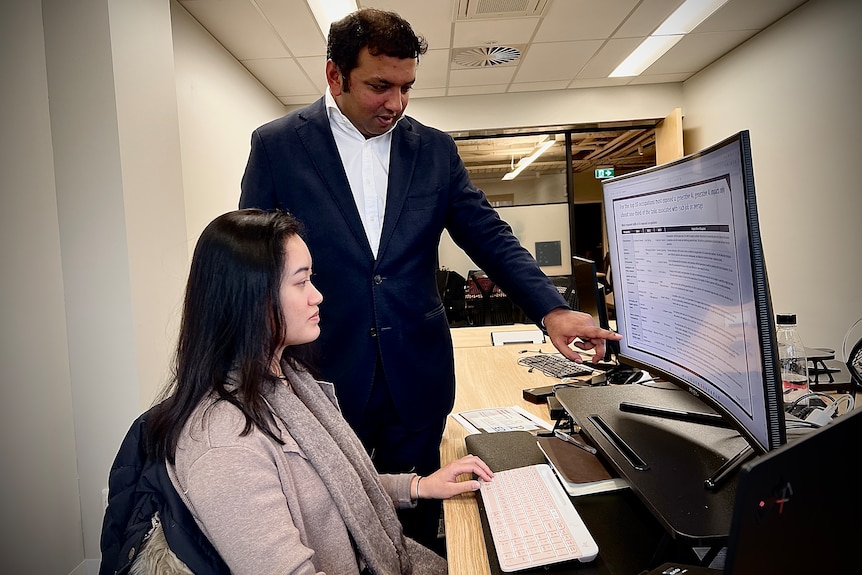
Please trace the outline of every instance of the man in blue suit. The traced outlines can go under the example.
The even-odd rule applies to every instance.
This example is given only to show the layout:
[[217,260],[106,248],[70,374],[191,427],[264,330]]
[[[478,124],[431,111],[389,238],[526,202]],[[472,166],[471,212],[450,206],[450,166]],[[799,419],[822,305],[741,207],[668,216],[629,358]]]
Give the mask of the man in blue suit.
[[[372,456],[379,471],[429,473],[439,468],[439,447],[445,422],[454,402],[454,360],[449,326],[436,284],[439,240],[444,229],[529,317],[546,328],[553,344],[565,355],[579,362],[581,357],[568,345],[595,350],[597,359],[604,355],[605,339],[620,339],[617,334],[597,328],[589,315],[572,310],[469,178],[451,137],[403,115],[415,78],[418,59],[428,46],[397,14],[364,8],[333,24],[328,39],[327,94],[317,102],[258,128],[252,135],[250,156],[242,182],[241,208],[287,209],[305,223],[307,243],[314,258],[315,284],[324,295],[319,346],[321,376],[335,384],[343,412]],[[405,532],[428,546],[442,550],[436,538],[440,503],[424,500],[416,509],[402,515]]]

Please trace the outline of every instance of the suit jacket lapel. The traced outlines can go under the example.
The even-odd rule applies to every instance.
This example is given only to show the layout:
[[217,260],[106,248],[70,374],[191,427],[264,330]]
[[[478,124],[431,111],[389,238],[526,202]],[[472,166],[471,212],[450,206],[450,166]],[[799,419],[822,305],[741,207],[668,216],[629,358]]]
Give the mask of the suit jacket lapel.
[[403,117],[398,123],[393,133],[390,156],[390,167],[384,219],[377,259],[381,259],[391,239],[405,204],[414,174],[420,146],[420,136],[414,131],[409,118]]
[[296,129],[298,137],[303,144],[314,167],[323,181],[327,190],[342,213],[345,221],[356,240],[367,253],[369,259],[373,257],[362,222],[351,191],[330,126],[323,97],[301,114],[301,118],[306,121],[298,124]]

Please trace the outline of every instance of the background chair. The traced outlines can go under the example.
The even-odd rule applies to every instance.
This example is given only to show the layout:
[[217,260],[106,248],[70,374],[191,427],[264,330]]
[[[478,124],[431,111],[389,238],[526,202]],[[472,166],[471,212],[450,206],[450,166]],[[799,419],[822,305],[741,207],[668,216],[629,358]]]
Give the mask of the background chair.
[[849,329],[845,335],[842,346],[842,352],[853,382],[858,386],[862,386],[862,318],[859,318]]
[[514,323],[514,306],[506,294],[481,270],[471,270],[468,274],[465,296],[465,307],[467,311],[467,317],[469,325],[505,325]]
[[465,298],[466,284],[466,279],[456,271],[442,269],[437,271],[437,285],[440,296],[444,306],[448,322],[451,327],[463,326],[468,324]]
[[605,301],[609,319],[615,319],[615,310],[613,290],[613,280],[609,253],[606,253],[603,262],[603,271],[596,274],[599,282],[603,284]]
[[566,301],[570,308],[577,311],[579,308],[578,294],[572,274],[567,276],[550,276],[549,278],[555,286],[560,294]]

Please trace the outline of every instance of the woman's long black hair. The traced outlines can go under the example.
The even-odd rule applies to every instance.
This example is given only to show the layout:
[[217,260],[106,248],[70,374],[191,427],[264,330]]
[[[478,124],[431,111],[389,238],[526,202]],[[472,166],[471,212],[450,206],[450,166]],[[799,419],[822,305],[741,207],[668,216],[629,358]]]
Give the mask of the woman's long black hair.
[[[177,443],[182,428],[202,399],[212,393],[236,406],[246,417],[245,434],[256,426],[277,440],[270,414],[261,394],[265,386],[277,385],[277,380],[271,372],[272,361],[285,332],[279,292],[285,260],[285,244],[288,239],[301,233],[301,224],[287,212],[247,209],[227,213],[213,220],[202,232],[194,251],[186,290],[172,381],[162,394],[160,403],[146,422],[148,454],[174,463]],[[311,346],[287,346],[282,359],[297,369],[311,369]]]

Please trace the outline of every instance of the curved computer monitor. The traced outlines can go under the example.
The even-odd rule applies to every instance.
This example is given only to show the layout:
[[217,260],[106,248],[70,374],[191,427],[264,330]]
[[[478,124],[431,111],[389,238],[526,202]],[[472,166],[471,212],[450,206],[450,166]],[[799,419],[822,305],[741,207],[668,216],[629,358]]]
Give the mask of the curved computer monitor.
[[682,387],[715,409],[761,454],[785,443],[784,412],[770,296],[758,223],[753,172],[748,131],[743,131],[713,146],[670,163],[602,181],[611,266],[614,271],[614,296],[617,330],[623,335],[618,355],[622,362],[639,367]]

